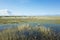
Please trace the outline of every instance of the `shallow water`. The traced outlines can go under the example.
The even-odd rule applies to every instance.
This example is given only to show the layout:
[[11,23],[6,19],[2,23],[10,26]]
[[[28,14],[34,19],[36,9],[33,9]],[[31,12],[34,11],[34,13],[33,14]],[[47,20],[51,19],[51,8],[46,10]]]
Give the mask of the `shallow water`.
[[28,22],[30,23],[25,23],[13,24],[3,24],[1,25],[0,23],[0,31],[4,30],[5,29],[12,28],[23,25],[24,24],[28,24],[33,27],[38,26],[43,26],[47,28],[49,27],[51,29],[56,32],[60,32],[60,24],[55,24],[45,23],[41,24],[43,23],[32,22]]

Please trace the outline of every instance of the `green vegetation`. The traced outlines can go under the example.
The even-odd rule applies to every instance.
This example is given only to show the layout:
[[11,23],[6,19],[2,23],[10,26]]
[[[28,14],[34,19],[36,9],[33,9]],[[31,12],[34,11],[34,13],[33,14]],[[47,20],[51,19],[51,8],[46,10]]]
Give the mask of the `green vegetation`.
[[[33,27],[31,25],[27,24],[22,24],[22,26],[18,26],[13,28],[3,29],[5,30],[0,31],[0,40],[60,40],[60,33],[56,34],[52,29],[44,27],[43,25],[37,25]],[[0,17],[0,24],[8,24],[6,25],[10,24],[19,23],[17,24],[22,23],[35,22],[42,23],[40,24],[45,23],[58,24],[60,24],[60,17],[49,17],[51,16],[47,17],[41,17],[37,16],[39,17],[32,16],[34,17],[27,16],[29,17],[25,16],[21,17],[22,16],[9,16],[11,17],[7,16],[2,17],[4,16]]]
[[19,26],[12,29],[7,29],[0,32],[0,40],[60,40],[60,34],[56,35],[58,34],[55,34],[55,32],[52,32],[54,31],[49,28],[45,28],[44,26],[40,26],[32,27],[28,24],[24,24],[21,26]]
[[53,17],[47,16],[49,17],[44,16],[42,17],[36,16],[38,17],[32,16],[33,17],[27,16],[19,16],[21,17],[17,16],[9,16],[11,17],[7,16],[3,16],[1,17],[0,18],[0,24],[4,24],[13,23],[19,23],[30,22],[34,22],[47,23],[54,23],[52,24],[56,23],[54,24],[60,24],[60,17]]

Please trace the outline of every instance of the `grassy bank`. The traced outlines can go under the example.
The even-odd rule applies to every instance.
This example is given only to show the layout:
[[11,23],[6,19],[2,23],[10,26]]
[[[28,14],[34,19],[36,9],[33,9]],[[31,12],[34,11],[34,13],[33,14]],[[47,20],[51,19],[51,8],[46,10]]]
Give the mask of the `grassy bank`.
[[0,32],[0,40],[60,40],[60,34],[56,35],[58,34],[55,34],[55,32],[49,28],[45,28],[44,26],[40,26],[32,27],[28,24],[27,25],[23,24],[22,26],[19,26],[15,28],[11,29],[7,29]]
[[[13,28],[4,29],[4,30],[0,31],[0,40],[60,40],[60,33],[56,34],[55,31],[53,31],[51,28],[46,28],[45,26],[37,24],[36,26],[33,27],[30,25],[28,23],[31,22],[33,23],[33,22],[41,23],[42,24],[42,23],[60,24],[60,17],[26,17],[26,16],[25,17],[20,17],[18,16],[18,17],[14,17],[14,16],[13,17],[9,17],[7,16],[7,17],[0,17],[0,26],[1,24],[7,24],[8,25],[8,24],[14,24],[14,23],[24,23],[24,24],[22,24],[21,26],[18,26]],[[27,24],[26,24],[27,23]]]
[[54,24],[60,24],[60,17],[16,17],[12,16],[14,17],[0,17],[0,24],[4,24],[13,23],[19,23],[30,22],[34,22],[47,23],[54,23],[52,24],[56,23]]

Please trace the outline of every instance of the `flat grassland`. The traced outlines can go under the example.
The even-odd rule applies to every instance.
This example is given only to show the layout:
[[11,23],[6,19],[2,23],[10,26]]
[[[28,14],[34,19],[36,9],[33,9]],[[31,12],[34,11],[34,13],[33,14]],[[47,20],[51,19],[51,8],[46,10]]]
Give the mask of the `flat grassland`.
[[60,24],[60,16],[3,16],[1,17],[0,18],[0,24],[4,24],[13,23],[19,23],[30,22],[34,22],[47,23],[51,23],[55,24],[53,23]]
[[[37,23],[37,25],[32,27],[32,26],[27,23],[31,22],[33,23],[34,22],[41,23],[45,23],[56,24],[60,24],[60,16],[56,17],[56,16],[51,17],[51,16],[46,17],[48,16],[42,16],[44,17],[40,16],[1,16],[0,19],[0,25],[3,24],[8,24],[6,25],[10,24],[21,23],[26,23],[28,24],[23,24],[23,25],[12,28],[9,28],[8,30],[8,28],[2,31],[0,31],[0,40],[60,40],[60,31],[58,34],[54,33],[56,32],[50,29],[52,28],[47,28],[43,25],[38,25]],[[8,27],[10,27],[9,25]],[[32,25],[33,25],[33,24],[32,23]],[[4,25],[4,27],[5,27],[5,26]]]

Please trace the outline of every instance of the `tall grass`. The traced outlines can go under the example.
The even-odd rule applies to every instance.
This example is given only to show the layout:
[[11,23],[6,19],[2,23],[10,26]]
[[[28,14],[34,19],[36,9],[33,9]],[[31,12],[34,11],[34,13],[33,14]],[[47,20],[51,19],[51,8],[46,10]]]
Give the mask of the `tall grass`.
[[0,40],[60,40],[60,32],[59,34],[55,34],[55,32],[49,28],[45,28],[44,26],[40,26],[32,27],[28,24],[22,24],[24,25],[13,28],[4,30],[0,32]]

